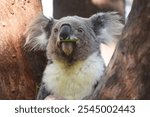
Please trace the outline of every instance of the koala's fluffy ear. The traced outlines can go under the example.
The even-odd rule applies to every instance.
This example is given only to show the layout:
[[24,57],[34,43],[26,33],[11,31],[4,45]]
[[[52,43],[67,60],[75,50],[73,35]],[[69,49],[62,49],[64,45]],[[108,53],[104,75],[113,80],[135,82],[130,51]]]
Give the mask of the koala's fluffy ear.
[[26,32],[25,33],[26,41],[24,45],[24,47],[29,49],[32,50],[46,50],[46,46],[48,41],[49,35],[50,37],[52,27],[54,22],[54,19],[51,18],[51,19],[46,18],[43,14],[40,14],[36,19],[36,20],[32,22],[30,26],[28,27]]
[[124,26],[123,23],[121,16],[118,15],[117,12],[107,12],[105,13],[98,13],[90,17],[90,21],[93,29],[96,34],[97,38],[99,38],[101,43],[108,44],[116,40],[118,40],[118,37],[119,39],[122,32],[123,26]]

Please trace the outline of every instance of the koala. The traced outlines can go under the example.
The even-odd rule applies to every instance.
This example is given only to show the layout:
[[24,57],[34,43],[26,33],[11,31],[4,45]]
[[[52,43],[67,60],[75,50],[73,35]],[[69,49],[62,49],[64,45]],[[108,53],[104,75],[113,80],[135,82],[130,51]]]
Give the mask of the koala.
[[83,99],[86,97],[91,95],[101,81],[101,77],[103,76],[105,69],[105,64],[103,59],[101,53],[100,47],[101,43],[108,44],[118,39],[121,34],[123,26],[121,22],[121,17],[115,12],[107,12],[103,13],[98,13],[88,18],[85,18],[77,16],[70,16],[64,17],[58,20],[52,18],[48,19],[43,14],[39,15],[37,19],[31,23],[26,33],[26,39],[25,46],[35,51],[40,50],[45,50],[48,62],[46,67],[44,71],[41,83],[37,97],[37,99],[43,99],[49,95],[54,95],[62,97],[66,99]]

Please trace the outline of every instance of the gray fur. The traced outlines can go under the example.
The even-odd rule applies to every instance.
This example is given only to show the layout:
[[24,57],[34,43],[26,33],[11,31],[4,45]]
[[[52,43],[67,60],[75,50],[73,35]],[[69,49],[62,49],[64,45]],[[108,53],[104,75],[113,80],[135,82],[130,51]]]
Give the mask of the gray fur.
[[[32,22],[27,30],[26,29],[25,35],[26,37],[25,48],[29,48],[31,50],[45,50],[46,48],[46,44],[47,46],[48,39],[50,35],[50,31],[52,27],[54,21],[52,20],[54,19],[49,19],[44,16],[42,15],[44,14],[40,14],[36,19],[36,20]],[[42,38],[38,38],[42,35],[44,36]]]
[[[106,13],[98,13],[94,15],[89,18],[84,18],[76,16],[70,16],[62,18],[59,20],[52,19],[48,19],[42,15],[39,16],[30,26],[26,33],[27,37],[25,45],[25,47],[28,47],[34,50],[45,49],[47,53],[47,58],[52,61],[59,61],[66,64],[70,66],[74,64],[79,61],[84,61],[91,55],[96,52],[99,52],[100,59],[101,57],[101,53],[99,49],[100,43],[103,43],[108,44],[114,40],[118,40],[118,38],[121,34],[123,26],[124,25],[120,22],[121,18],[117,13],[113,12],[108,12]],[[68,44],[60,43],[60,39],[61,27],[66,24],[71,27],[71,31],[69,35],[71,40],[71,38],[76,38],[80,40],[74,44],[70,43]],[[51,92],[49,91],[45,91],[45,86],[44,89],[42,84],[41,86],[38,97],[43,97],[37,99],[43,99],[46,95],[42,92]],[[71,53],[67,54],[65,52],[62,47],[69,49]],[[63,46],[61,45],[64,44]],[[103,62],[102,65],[104,64]]]
[[43,100],[45,97],[51,94],[52,93],[47,91],[44,83],[42,82],[40,86],[39,93],[38,91],[37,99]]
[[107,12],[105,13],[100,13],[93,15],[90,19],[94,25],[95,24],[97,25],[93,26],[95,27],[93,28],[97,30],[95,31],[98,39],[103,43],[106,44],[108,44],[114,41],[118,41],[118,39],[119,39],[122,32],[122,29],[124,25],[120,22],[124,22],[121,20],[123,20],[120,15],[119,16],[117,12]]

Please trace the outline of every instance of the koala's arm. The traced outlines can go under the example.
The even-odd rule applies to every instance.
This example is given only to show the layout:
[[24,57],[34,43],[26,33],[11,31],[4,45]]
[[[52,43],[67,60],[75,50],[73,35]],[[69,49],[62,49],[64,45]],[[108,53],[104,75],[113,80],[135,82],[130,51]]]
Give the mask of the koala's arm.
[[39,88],[38,94],[36,99],[39,100],[44,100],[47,96],[51,94],[52,93],[48,92],[44,84],[45,83],[41,83],[40,90]]

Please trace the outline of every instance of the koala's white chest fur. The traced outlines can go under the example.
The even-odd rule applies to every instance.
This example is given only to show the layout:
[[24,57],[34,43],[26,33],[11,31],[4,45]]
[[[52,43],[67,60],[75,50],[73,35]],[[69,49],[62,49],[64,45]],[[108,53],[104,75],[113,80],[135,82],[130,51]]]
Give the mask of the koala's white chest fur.
[[99,81],[104,71],[104,63],[103,59],[99,56],[98,56],[97,52],[88,57],[86,61],[81,61],[76,63],[72,66],[67,66],[63,63],[56,61],[55,60],[53,64],[47,65],[47,66],[44,72],[43,79],[43,81],[46,85],[46,89],[56,95],[61,96],[67,99],[81,99],[91,94],[97,81]]

